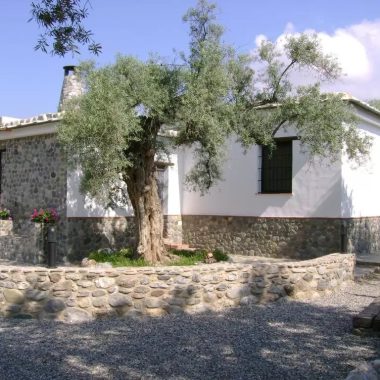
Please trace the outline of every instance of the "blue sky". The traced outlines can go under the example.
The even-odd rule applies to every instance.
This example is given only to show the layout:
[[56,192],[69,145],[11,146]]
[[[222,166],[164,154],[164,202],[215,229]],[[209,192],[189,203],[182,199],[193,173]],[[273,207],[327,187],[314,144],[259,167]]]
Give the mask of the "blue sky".
[[[58,102],[63,73],[62,66],[75,63],[92,57],[100,64],[111,63],[117,53],[133,55],[145,59],[151,51],[170,59],[174,56],[173,48],[179,51],[186,49],[188,38],[187,26],[182,22],[182,16],[195,1],[183,0],[91,0],[92,8],[85,24],[94,32],[96,41],[103,45],[103,53],[98,57],[89,56],[83,48],[81,56],[60,58],[34,51],[39,32],[38,27],[33,23],[27,21],[30,17],[30,4],[32,0],[0,0],[1,21],[0,26],[0,34],[2,53],[0,76],[0,115],[5,116],[26,117],[56,110]],[[225,40],[233,45],[241,52],[253,52],[259,37],[275,40],[286,32],[294,33],[309,30],[319,33],[327,49],[338,56],[346,74],[345,79],[336,85],[338,89],[350,92],[359,97],[366,98],[380,97],[380,76],[375,68],[380,67],[380,5],[378,0],[364,0],[360,2],[352,0],[273,0],[267,1],[245,0],[216,0],[218,7],[218,19],[226,28]]]

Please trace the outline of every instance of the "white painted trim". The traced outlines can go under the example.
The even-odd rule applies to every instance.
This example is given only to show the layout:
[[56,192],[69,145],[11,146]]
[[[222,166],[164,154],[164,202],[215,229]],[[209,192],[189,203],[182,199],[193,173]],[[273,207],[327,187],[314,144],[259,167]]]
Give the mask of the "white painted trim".
[[42,135],[53,134],[57,132],[57,120],[52,122],[48,122],[41,124],[33,126],[34,125],[30,125],[23,127],[21,126],[16,128],[16,127],[4,129],[0,129],[0,141],[4,141],[12,139],[22,138],[35,136]]

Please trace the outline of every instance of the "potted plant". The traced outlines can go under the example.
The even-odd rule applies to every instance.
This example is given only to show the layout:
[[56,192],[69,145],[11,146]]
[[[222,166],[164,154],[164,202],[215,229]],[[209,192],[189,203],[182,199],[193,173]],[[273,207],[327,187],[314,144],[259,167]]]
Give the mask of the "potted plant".
[[11,216],[10,210],[5,208],[0,208],[0,220],[10,220],[12,219]]
[[49,208],[43,209],[38,210],[35,208],[32,215],[31,216],[31,221],[35,222],[36,223],[49,224],[53,224],[57,222],[59,218],[57,211],[53,208]]
[[42,233],[41,235],[42,239],[42,248],[45,254],[47,259],[47,263],[48,267],[56,267],[56,229],[55,224],[59,218],[57,211],[53,208],[49,208],[43,209],[36,210],[35,208],[31,216],[31,221],[41,225]]

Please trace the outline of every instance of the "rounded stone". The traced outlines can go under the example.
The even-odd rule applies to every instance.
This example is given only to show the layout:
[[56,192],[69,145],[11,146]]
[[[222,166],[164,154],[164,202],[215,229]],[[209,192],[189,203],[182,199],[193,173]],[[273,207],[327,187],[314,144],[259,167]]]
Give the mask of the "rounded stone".
[[96,287],[105,289],[110,287],[114,285],[115,284],[115,280],[112,278],[104,277],[100,277],[102,278],[98,278],[95,282]]
[[251,296],[246,296],[241,299],[240,301],[240,305],[246,305],[257,304],[259,302],[258,298],[253,295],[249,295]]
[[156,298],[149,298],[145,300],[144,303],[146,307],[152,309],[157,308],[161,308],[163,304],[163,303],[160,299]]
[[99,289],[92,292],[92,294],[93,297],[100,297],[105,295],[108,293],[105,290]]
[[235,299],[245,297],[249,295],[250,295],[251,291],[250,287],[246,286],[242,287],[238,286],[236,286],[231,288],[226,292],[226,296],[230,299]]
[[150,281],[149,282],[149,277],[145,277],[147,276],[143,277],[140,281],[140,284],[143,285],[148,285]]
[[65,310],[63,314],[63,321],[67,323],[79,323],[88,322],[92,320],[92,315],[85,311],[81,309],[70,307]]
[[102,307],[107,305],[107,299],[104,297],[99,297],[92,299],[92,303],[94,307]]
[[307,273],[303,276],[303,280],[306,280],[304,281],[309,282],[313,280],[313,275],[311,273]]
[[33,283],[38,281],[38,274],[36,273],[30,273],[25,276],[26,281]]
[[79,298],[77,301],[78,306],[82,308],[87,308],[91,306],[91,303],[89,298]]
[[151,290],[147,287],[143,286],[138,286],[133,290],[137,293],[144,293],[144,294],[149,292]]
[[61,291],[67,291],[72,290],[73,286],[73,282],[70,280],[66,280],[61,282],[56,283],[53,287],[54,290]]
[[225,284],[219,284],[216,288],[216,290],[221,291],[225,291],[227,289],[227,285]]
[[28,289],[25,293],[26,298],[33,301],[41,301],[47,298],[48,294],[48,292],[42,291],[35,289]]
[[129,288],[134,287],[136,283],[136,279],[132,278],[128,276],[123,275],[116,279],[116,284],[122,287]]
[[3,292],[4,297],[7,302],[14,304],[22,304],[24,301],[24,294],[20,291],[16,289],[4,289]]
[[27,282],[24,281],[17,284],[17,289],[22,290],[28,289],[30,286],[31,285]]
[[87,288],[92,286],[95,284],[91,281],[87,280],[81,280],[77,282],[77,285],[83,288]]
[[117,293],[109,296],[109,302],[110,306],[115,307],[132,306],[133,304],[131,297],[123,294]]
[[48,300],[44,307],[44,311],[48,313],[56,313],[61,311],[65,309],[65,302],[59,299],[51,299],[49,300]]
[[140,299],[145,298],[145,294],[143,293],[134,293],[133,292],[132,297],[136,299]]
[[65,278],[68,280],[72,280],[76,281],[81,279],[82,275],[79,273],[75,273],[76,272],[72,273],[66,273]]
[[61,275],[58,273],[49,273],[49,277],[51,282],[55,283],[60,281],[61,279]]
[[155,289],[157,290],[154,290],[149,294],[153,297],[159,297],[163,295],[165,293],[164,290],[160,289]]
[[168,305],[164,306],[164,309],[167,313],[172,314],[183,314],[184,312],[184,311],[181,307],[174,305]]

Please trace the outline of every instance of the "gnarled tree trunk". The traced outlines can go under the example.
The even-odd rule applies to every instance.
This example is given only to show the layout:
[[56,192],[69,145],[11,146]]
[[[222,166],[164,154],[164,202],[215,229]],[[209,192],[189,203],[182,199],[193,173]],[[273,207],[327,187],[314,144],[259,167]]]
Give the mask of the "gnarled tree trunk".
[[165,250],[163,240],[163,218],[161,204],[159,196],[155,174],[154,150],[144,152],[138,165],[129,170],[127,181],[128,194],[134,210],[136,229],[136,251],[139,257],[143,257],[146,260],[151,263],[161,262],[165,254]]

